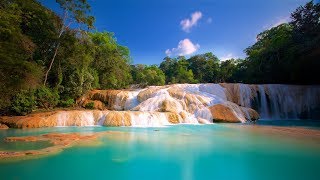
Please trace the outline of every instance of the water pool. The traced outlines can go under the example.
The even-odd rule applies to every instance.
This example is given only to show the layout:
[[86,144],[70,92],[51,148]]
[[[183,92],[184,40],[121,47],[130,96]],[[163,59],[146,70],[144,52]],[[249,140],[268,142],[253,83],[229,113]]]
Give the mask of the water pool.
[[[68,127],[24,130],[16,129],[0,131],[0,147],[4,147],[3,138],[10,136],[40,135],[52,132],[65,133],[73,132],[90,133],[106,131],[119,131],[123,133],[100,137],[97,146],[74,146],[54,155],[33,159],[8,162],[0,162],[0,169],[1,179],[7,180],[16,179],[50,180],[55,179],[186,179],[247,179],[289,179],[320,179],[320,145],[319,138],[283,134],[274,132],[264,128],[260,129],[250,128],[255,125],[225,124],[214,124],[210,125],[177,125],[159,128],[101,127]],[[30,145],[37,149],[48,144],[29,145],[26,149],[30,149]],[[10,148],[16,150],[26,148],[20,144]]]

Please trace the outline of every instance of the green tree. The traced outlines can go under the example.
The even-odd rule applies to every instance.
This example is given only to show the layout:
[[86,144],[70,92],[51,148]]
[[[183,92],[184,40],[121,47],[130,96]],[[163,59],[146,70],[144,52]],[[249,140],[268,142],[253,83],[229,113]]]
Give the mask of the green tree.
[[189,63],[185,58],[180,56],[178,59],[176,68],[176,74],[174,78],[173,83],[196,83],[198,82],[194,79],[194,75],[191,69],[188,69],[189,65]]
[[63,99],[67,99],[70,97],[75,99],[79,97],[85,93],[89,90],[99,87],[99,80],[97,71],[91,67],[94,60],[94,46],[91,41],[89,37],[83,37],[81,41],[76,41],[73,47],[72,54],[68,57],[65,65],[64,66],[63,77],[65,77],[62,83],[63,90],[66,95]]
[[320,32],[320,24],[319,20],[320,16],[320,3],[315,3],[311,1],[302,6],[298,7],[291,15],[292,20],[289,24],[293,26],[295,32],[302,34],[300,35],[304,35],[304,39],[307,38],[310,40],[312,40],[308,38],[319,38]]
[[320,3],[315,3],[311,1],[302,6],[298,7],[291,15],[291,20],[290,24],[293,28],[293,39],[294,43],[292,48],[292,54],[296,60],[292,64],[291,76],[295,83],[308,83],[306,84],[320,83],[320,79],[314,74],[317,74],[320,67],[320,63],[319,59],[320,55],[320,20]]
[[208,59],[204,67],[202,81],[208,83],[215,83],[219,82],[219,70],[220,72],[219,65],[219,60],[213,59]]
[[85,0],[56,0],[56,1],[60,6],[63,11],[62,23],[60,26],[58,34],[57,41],[54,45],[52,49],[54,49],[53,57],[52,58],[49,64],[49,66],[45,74],[44,83],[45,86],[46,84],[49,73],[52,67],[58,52],[61,43],[60,40],[64,32],[68,29],[69,29],[71,24],[75,24],[77,25],[79,30],[86,28],[93,29],[94,17],[89,15],[90,10],[91,8],[87,1]]
[[155,65],[147,66],[139,64],[140,65],[132,66],[132,71],[133,79],[134,83],[144,85],[146,86],[151,85],[164,85],[165,83],[165,75],[161,69],[160,69]]
[[53,108],[58,105],[59,100],[59,96],[58,92],[50,89],[50,88],[43,86],[41,87],[39,87],[35,92],[35,98],[37,106],[41,108],[47,108],[45,109]]
[[21,115],[25,115],[32,112],[35,108],[36,103],[34,95],[34,91],[30,90],[21,90],[12,97],[11,102],[11,110],[16,114]]
[[217,75],[217,73],[219,65],[219,60],[213,53],[209,52],[210,53],[201,54],[193,56],[192,57],[188,59],[189,65],[189,69],[191,69],[194,75],[194,78],[199,82],[203,82],[201,83],[208,82],[213,82],[216,80],[214,79]]
[[245,64],[248,83],[291,83],[306,84],[320,83],[320,79],[313,75],[317,74],[320,64],[319,59],[320,53],[320,24],[319,20],[320,16],[320,7],[319,3],[315,3],[311,1],[304,6],[298,7],[291,15],[291,22],[288,24],[283,24],[260,33],[257,37],[257,42],[252,46],[245,50],[248,56]]
[[2,0],[0,4],[0,74],[0,92],[3,94],[0,98],[0,109],[7,108],[10,104],[10,100],[13,95],[17,93],[22,89],[32,89],[37,87],[41,81],[42,73],[41,65],[40,67],[33,59],[33,54],[36,48],[36,44],[32,40],[26,33],[22,26],[25,21],[24,14],[29,13],[29,11],[25,12],[22,10],[21,1]]
[[93,44],[94,54],[94,60],[92,66],[97,72],[99,76],[100,87],[104,89],[110,88],[115,89],[124,88],[128,86],[132,81],[132,77],[130,71],[130,53],[128,48],[120,45],[117,43],[113,33],[105,32],[96,32],[94,33],[89,33],[89,37],[90,37]]
[[220,72],[219,76],[220,78],[220,82],[229,82],[233,80],[231,78],[234,73],[235,73],[236,69],[237,68],[236,63],[234,59],[229,59],[231,60],[228,60],[221,62],[220,67]]
[[292,27],[288,24],[283,24],[265,31],[261,33],[257,36],[257,42],[252,46],[246,49],[245,52],[247,53],[248,57],[247,57],[251,63],[248,68],[252,74],[248,74],[253,78],[253,83],[281,83],[290,82],[290,76],[291,66],[290,66],[295,59],[294,54],[294,46],[292,46]]
[[175,78],[177,66],[178,66],[177,61],[176,59],[173,59],[169,57],[165,57],[161,63],[159,67],[165,74],[166,78],[166,84],[174,83],[175,79],[174,81]]

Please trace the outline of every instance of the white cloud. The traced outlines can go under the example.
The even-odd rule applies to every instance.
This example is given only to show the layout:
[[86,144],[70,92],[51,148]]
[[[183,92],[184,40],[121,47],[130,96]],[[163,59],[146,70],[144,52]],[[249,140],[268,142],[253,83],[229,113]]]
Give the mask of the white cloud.
[[189,55],[197,51],[200,47],[200,45],[198,44],[194,44],[189,40],[191,39],[185,39],[180,41],[177,48],[167,49],[165,52],[167,56],[182,56]]
[[222,61],[225,61],[231,59],[237,59],[239,58],[235,56],[231,53],[229,53],[219,58],[221,62]]
[[212,23],[212,18],[210,16],[207,20],[207,23],[210,24]]
[[198,21],[202,18],[202,13],[199,11],[197,11],[191,14],[191,19],[185,19],[180,22],[181,27],[182,25],[182,30],[186,32],[190,32],[190,29],[194,26],[196,26]]

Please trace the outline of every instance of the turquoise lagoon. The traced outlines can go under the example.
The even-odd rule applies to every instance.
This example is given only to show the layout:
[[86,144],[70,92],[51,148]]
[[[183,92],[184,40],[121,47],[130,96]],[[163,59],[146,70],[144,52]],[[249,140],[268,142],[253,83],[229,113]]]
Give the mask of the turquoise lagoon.
[[[260,179],[265,180],[276,179],[287,180],[298,179],[305,180],[320,179],[320,142],[312,138],[299,138],[292,136],[282,136],[256,131],[250,131],[246,127],[255,125],[229,124],[213,124],[211,125],[177,125],[158,128],[108,127],[62,127],[24,130],[14,129],[0,131],[0,150],[6,149],[15,150],[37,149],[51,145],[47,143],[20,143],[9,144],[3,141],[3,137],[14,136],[39,135],[54,132],[66,133],[71,132],[88,133],[106,131],[119,131],[124,132],[110,136],[104,136],[99,139],[102,143],[96,146],[76,146],[66,149],[60,153],[40,158],[8,162],[0,162],[0,180],[23,179],[37,180],[70,179],[163,179],[234,179],[241,180]],[[263,121],[259,124],[268,125],[275,125],[274,121]],[[312,123],[305,126],[318,129],[320,128]],[[291,124],[297,123],[301,123],[294,120]]]

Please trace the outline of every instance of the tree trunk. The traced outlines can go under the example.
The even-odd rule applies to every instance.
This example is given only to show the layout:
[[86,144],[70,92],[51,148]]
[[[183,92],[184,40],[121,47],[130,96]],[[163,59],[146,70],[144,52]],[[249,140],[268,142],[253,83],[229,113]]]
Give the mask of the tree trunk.
[[[48,77],[48,75],[52,67],[56,56],[59,48],[60,46],[60,41],[59,41],[63,33],[65,28],[69,27],[69,25],[65,26],[63,23],[59,33],[58,39],[58,43],[55,50],[54,54],[49,66],[48,70],[46,72],[44,81],[44,85],[45,87]],[[64,24],[68,16],[67,11],[65,11],[63,19],[63,22]]]
[[47,81],[48,75],[51,69],[53,64],[58,51],[60,44],[59,42],[56,48],[52,59],[49,66],[48,70],[47,70],[45,75],[44,86],[45,86]]

